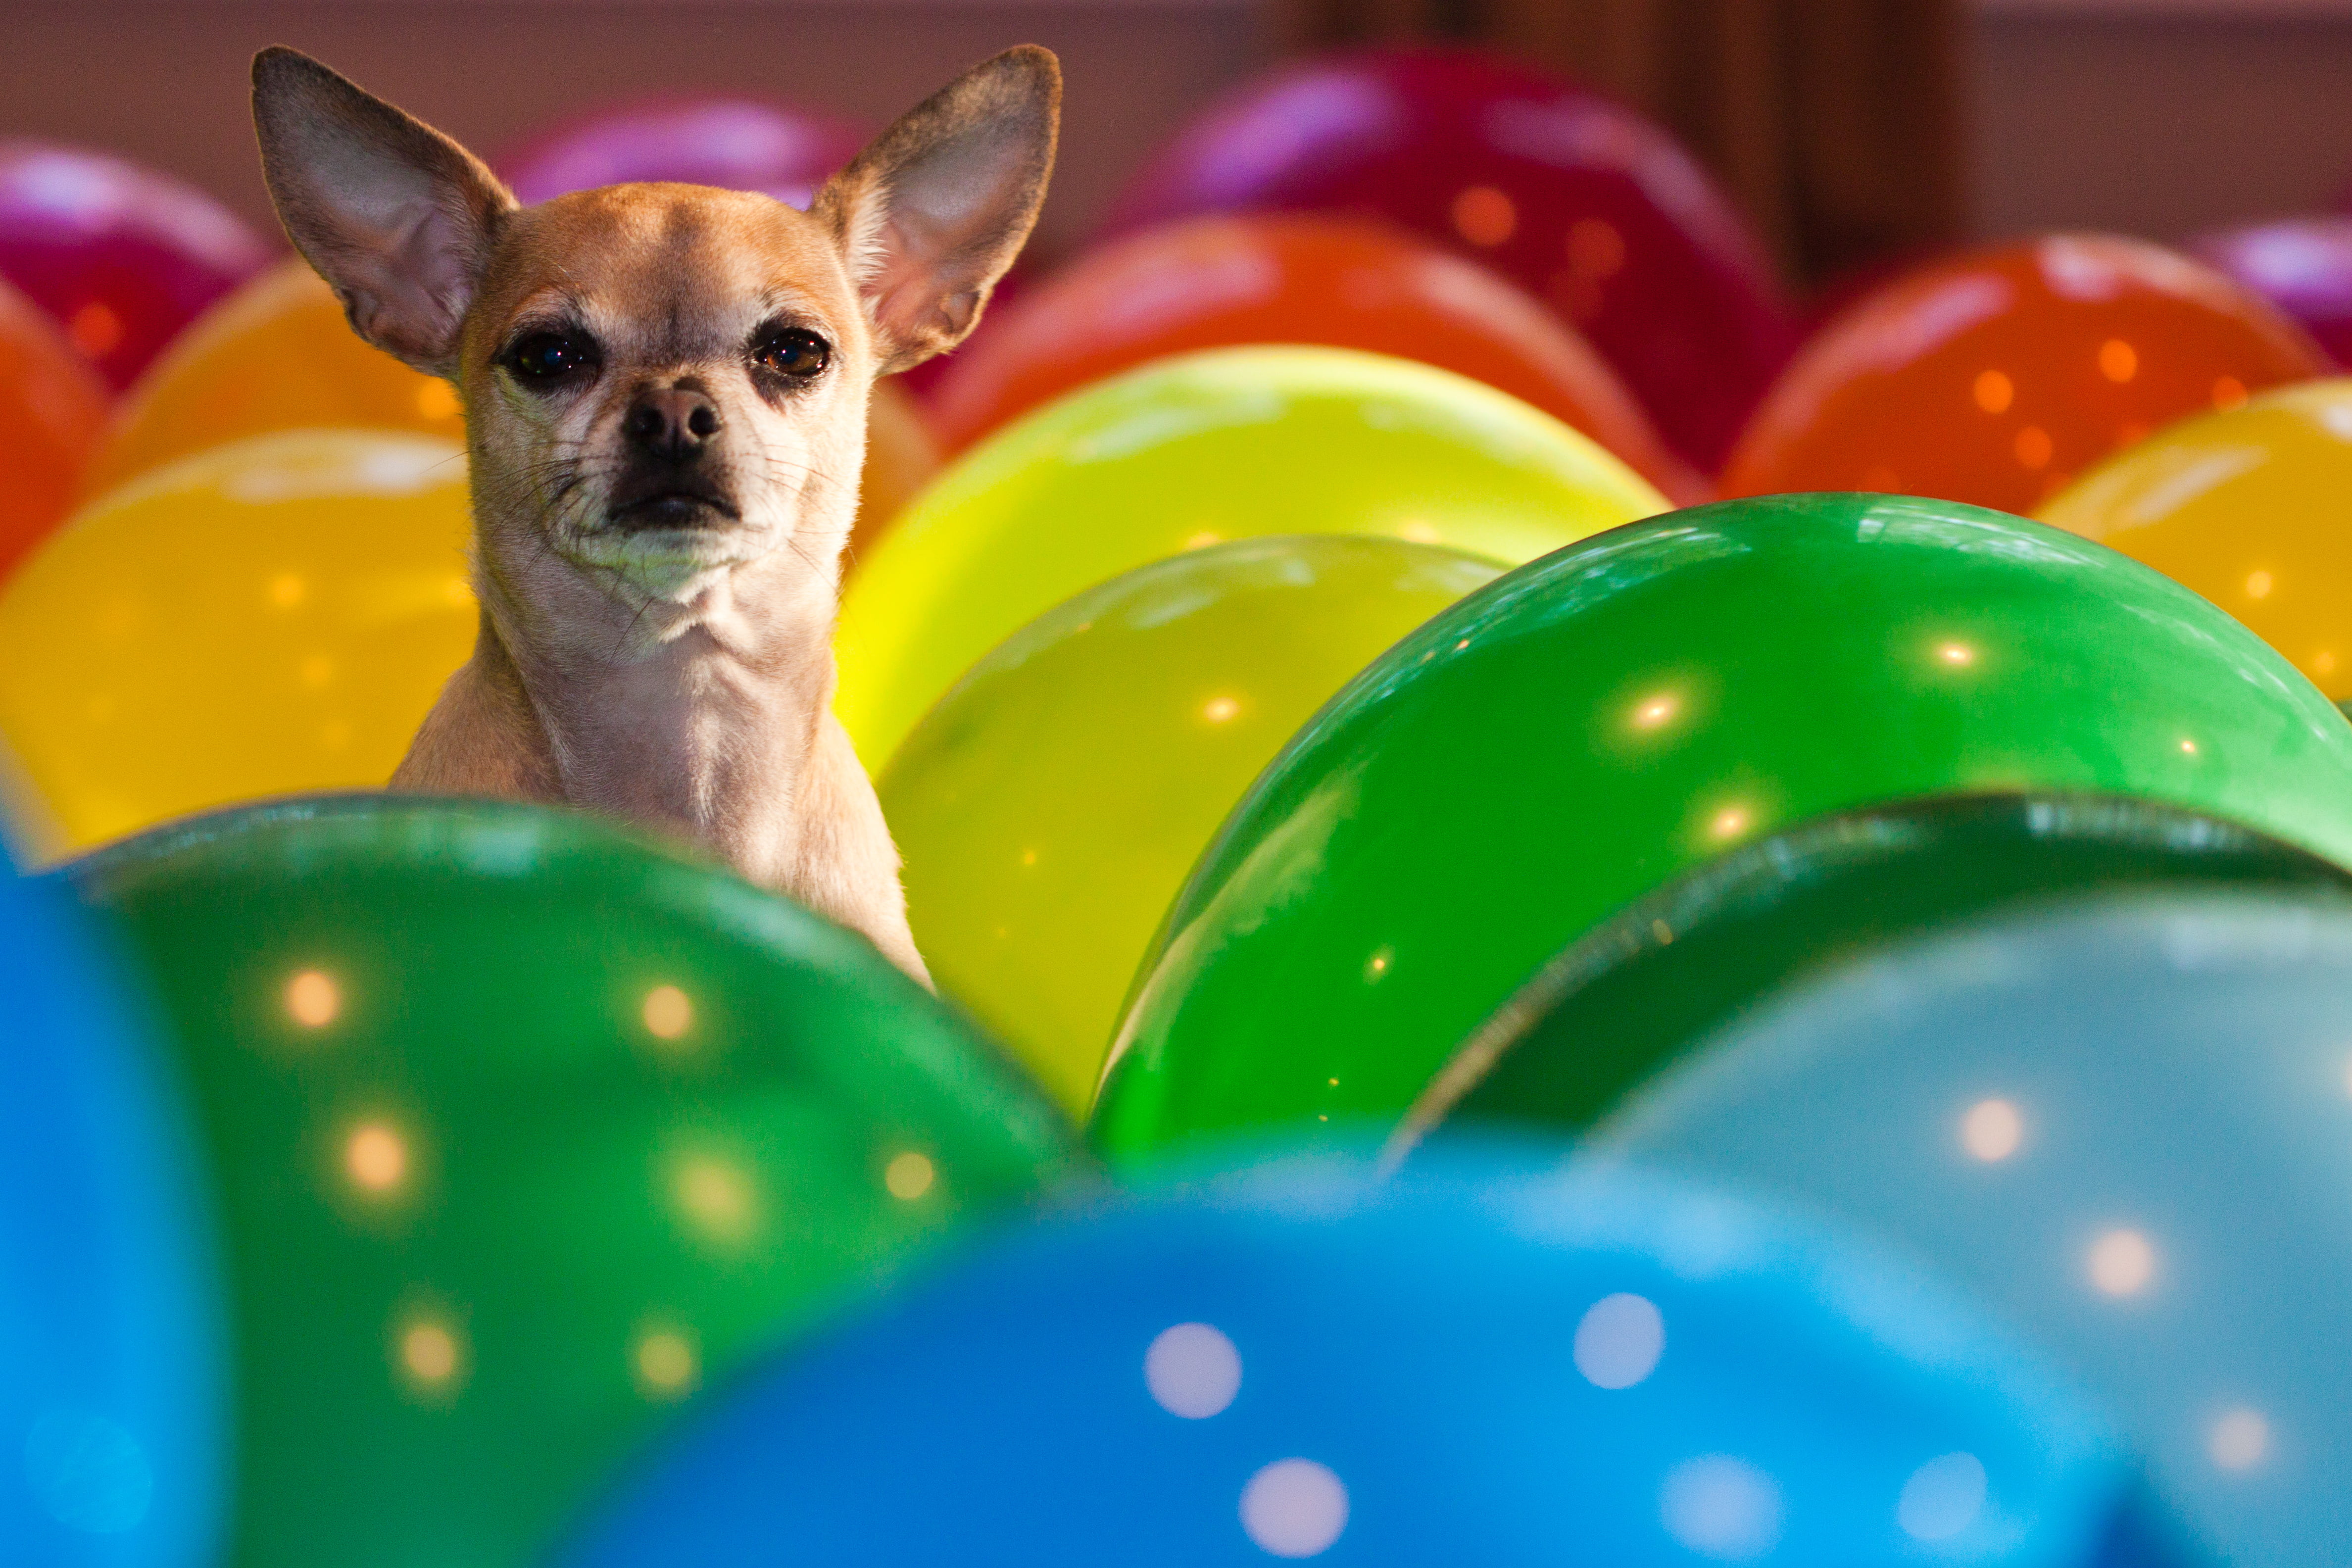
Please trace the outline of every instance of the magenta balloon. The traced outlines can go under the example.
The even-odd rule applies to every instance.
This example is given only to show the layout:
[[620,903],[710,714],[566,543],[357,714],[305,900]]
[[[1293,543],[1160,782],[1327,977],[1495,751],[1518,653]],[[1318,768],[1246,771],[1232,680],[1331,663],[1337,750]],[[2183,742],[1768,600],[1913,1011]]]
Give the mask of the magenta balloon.
[[1712,473],[1796,340],[1795,311],[1754,238],[1708,174],[1655,124],[1609,100],[1538,73],[1467,52],[1369,51],[1327,57],[1265,75],[1197,119],[1130,184],[1113,215],[1114,229],[1199,212],[1276,209],[1336,210],[1377,215],[1447,243],[1551,301],[1616,368],[1681,455]]
[[126,386],[193,317],[271,259],[272,247],[210,195],[177,179],[92,150],[31,140],[0,140],[0,275],[52,316],[117,390]]
[[2352,216],[2307,216],[2212,232],[2189,242],[2189,252],[2237,279],[2298,321],[2338,364],[2352,369]]
[[569,192],[615,184],[656,181],[692,184],[760,192],[805,209],[817,187],[857,153],[866,140],[856,127],[832,118],[751,100],[661,100],[604,111],[549,132],[496,163],[520,201],[534,204]]

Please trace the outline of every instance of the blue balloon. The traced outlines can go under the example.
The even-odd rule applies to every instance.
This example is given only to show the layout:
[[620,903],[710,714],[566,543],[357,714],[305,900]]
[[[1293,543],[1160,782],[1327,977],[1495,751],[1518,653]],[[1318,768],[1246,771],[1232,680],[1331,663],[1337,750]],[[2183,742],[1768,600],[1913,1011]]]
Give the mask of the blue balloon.
[[2132,1474],[2099,1418],[1929,1287],[1738,1204],[1623,1175],[1582,1179],[1454,1151],[1383,1184],[1368,1163],[1306,1159],[1043,1219],[898,1292],[868,1318],[760,1371],[721,1395],[629,1481],[561,1561],[568,1568],[679,1568],[740,1563],[1200,1567],[1286,1558],[1340,1564],[1876,1564],[2118,1565],[2176,1562],[2136,1508]]
[[0,1561],[27,1568],[196,1568],[216,1557],[227,1434],[221,1304],[201,1172],[174,1085],[145,1036],[145,1019],[61,888],[18,878],[0,860]]
[[1674,1166],[1806,1204],[1925,1258],[2044,1344],[2122,1420],[2162,1500],[2227,1562],[2292,1565],[2352,1563],[2352,901],[2339,892],[2273,890],[2086,896],[1870,949],[1786,988],[1706,1038],[1684,1063],[1625,1104],[1595,1135],[1602,1153]]

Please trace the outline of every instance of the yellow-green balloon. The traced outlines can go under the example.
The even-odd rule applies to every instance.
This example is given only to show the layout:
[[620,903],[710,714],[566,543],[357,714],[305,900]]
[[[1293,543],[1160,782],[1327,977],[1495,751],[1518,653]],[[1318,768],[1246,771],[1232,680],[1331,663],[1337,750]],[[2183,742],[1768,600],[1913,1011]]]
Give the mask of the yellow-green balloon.
[[936,982],[993,1029],[1065,1106],[1081,1113],[1091,1095],[1125,990],[1166,906],[1234,804],[1292,734],[1359,669],[1429,617],[1499,574],[1502,567],[1461,552],[1380,538],[1287,536],[1213,546],[1135,570],[1059,605],[990,652],[914,729],[883,773],[878,790],[904,859],[911,923]]
[[841,672],[835,709],[869,768],[880,769],[923,713],[981,657],[1050,607],[1118,574],[1207,544],[1279,533],[1383,536],[1449,547],[1514,565],[1602,530],[1667,510],[1665,500],[1615,457],[1551,416],[1486,385],[1427,365],[1331,347],[1244,347],[1170,358],[1076,392],[1028,416],[972,450],[925,492],[851,578],[837,636]]

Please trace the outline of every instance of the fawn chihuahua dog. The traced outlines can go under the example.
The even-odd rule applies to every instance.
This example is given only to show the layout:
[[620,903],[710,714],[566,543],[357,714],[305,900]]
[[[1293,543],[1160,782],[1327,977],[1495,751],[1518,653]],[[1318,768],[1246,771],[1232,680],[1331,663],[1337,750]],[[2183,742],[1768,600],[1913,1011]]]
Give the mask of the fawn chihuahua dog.
[[399,790],[569,803],[690,835],[743,873],[864,933],[898,966],[929,983],[906,921],[898,858],[872,788],[830,706],[840,555],[855,518],[871,382],[954,345],[968,332],[1034,222],[1055,151],[1060,75],[1050,52],[1028,46],[982,63],[901,119],[822,190],[806,214],[761,195],[660,183],[603,187],[522,209],[488,168],[454,142],[297,51],[272,47],[254,62],[255,113],[267,184],[291,241],[338,294],[361,338],[458,388],[466,409],[480,630],[473,657],[449,681],[391,783]]

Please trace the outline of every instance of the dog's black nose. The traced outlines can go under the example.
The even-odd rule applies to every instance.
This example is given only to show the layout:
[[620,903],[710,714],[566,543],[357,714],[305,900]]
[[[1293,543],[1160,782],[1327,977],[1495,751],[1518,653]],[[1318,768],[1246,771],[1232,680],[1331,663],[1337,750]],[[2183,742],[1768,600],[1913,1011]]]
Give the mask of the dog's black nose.
[[673,462],[687,462],[698,457],[722,427],[718,407],[704,392],[688,384],[666,388],[648,388],[639,393],[623,420],[623,434],[632,446],[649,456]]

